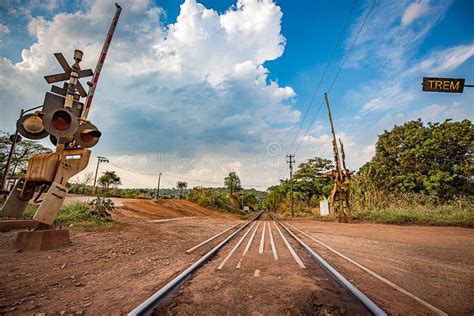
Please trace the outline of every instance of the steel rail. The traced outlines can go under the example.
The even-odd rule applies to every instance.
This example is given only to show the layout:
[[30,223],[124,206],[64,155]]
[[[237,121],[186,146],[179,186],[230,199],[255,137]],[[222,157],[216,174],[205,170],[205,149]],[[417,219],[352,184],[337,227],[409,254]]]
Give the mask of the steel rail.
[[324,247],[338,256],[353,264],[362,270],[393,288],[408,296],[416,301],[420,303],[432,311],[437,315],[444,316],[448,316],[447,313],[434,306],[410,292],[406,290],[400,286],[392,282],[368,268],[362,265],[329,246],[324,243],[294,226],[288,223],[287,225],[319,244],[320,246]]
[[343,276],[334,268],[311,248],[305,243],[283,224],[271,216],[276,222],[280,225],[302,246],[318,264],[325,271],[336,281],[344,288],[363,304],[369,311],[375,315],[379,316],[387,316],[386,312],[384,311],[375,303]]
[[128,316],[150,315],[159,304],[161,302],[177,288],[185,282],[192,274],[195,271],[216,254],[221,248],[241,231],[251,223],[259,218],[262,213],[261,211],[256,217],[246,223],[241,227],[199,259],[164,286],[148,298],[142,303],[130,312]]

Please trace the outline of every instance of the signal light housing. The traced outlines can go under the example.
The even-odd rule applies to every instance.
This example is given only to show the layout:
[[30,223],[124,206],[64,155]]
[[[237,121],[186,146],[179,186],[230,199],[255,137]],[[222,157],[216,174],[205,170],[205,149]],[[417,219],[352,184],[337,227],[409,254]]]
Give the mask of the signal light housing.
[[45,128],[49,133],[57,138],[62,137],[72,137],[78,128],[78,121],[77,117],[73,113],[73,112],[67,109],[59,109],[47,112],[43,119]]
[[74,136],[74,139],[78,145],[84,148],[89,148],[95,146],[98,142],[102,134],[97,128],[96,126],[89,122],[80,125],[77,130]]
[[44,138],[49,135],[48,131],[45,129],[44,122],[43,118],[36,113],[32,114],[26,114],[21,117],[17,122],[16,126],[18,131],[20,135],[24,136],[26,138],[36,140]]

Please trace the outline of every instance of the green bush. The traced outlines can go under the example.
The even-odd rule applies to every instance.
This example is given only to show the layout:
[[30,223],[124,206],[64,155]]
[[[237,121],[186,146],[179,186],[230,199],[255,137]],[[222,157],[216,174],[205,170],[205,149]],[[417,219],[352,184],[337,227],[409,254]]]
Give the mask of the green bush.
[[87,229],[108,229],[117,227],[118,223],[108,218],[103,218],[96,215],[92,212],[90,206],[85,202],[75,201],[62,207],[55,222],[58,225],[66,225],[72,227],[77,227]]

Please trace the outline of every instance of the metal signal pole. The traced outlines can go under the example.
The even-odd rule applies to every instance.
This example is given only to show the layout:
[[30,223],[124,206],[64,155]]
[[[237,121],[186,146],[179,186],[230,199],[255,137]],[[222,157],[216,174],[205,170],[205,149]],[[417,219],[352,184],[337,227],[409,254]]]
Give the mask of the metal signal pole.
[[160,198],[159,197],[160,185],[161,177],[162,173],[160,172],[158,177],[157,190],[156,195],[156,199]]
[[[9,138],[12,142],[8,157],[6,162],[1,184],[0,191],[2,190],[6,190],[6,186],[8,175],[8,173],[13,155],[15,151],[16,144],[21,140],[21,136],[19,135],[18,128],[16,128],[14,134]],[[25,113],[35,110],[42,107],[42,105],[25,110],[21,109],[19,119],[21,119]]]
[[291,216],[294,217],[294,207],[293,188],[293,163],[295,163],[294,156],[296,155],[290,155],[292,154],[285,156],[289,159],[286,161],[289,165],[290,171],[290,198],[291,212]]

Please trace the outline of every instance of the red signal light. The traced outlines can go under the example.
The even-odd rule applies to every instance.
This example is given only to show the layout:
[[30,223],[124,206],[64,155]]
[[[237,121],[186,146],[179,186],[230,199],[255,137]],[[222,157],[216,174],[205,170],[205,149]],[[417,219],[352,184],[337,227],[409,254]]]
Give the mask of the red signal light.
[[102,134],[97,128],[96,126],[89,122],[84,122],[86,123],[81,124],[76,132],[74,136],[74,138],[77,144],[78,145],[84,148],[89,148],[95,146],[98,142]]
[[52,119],[51,123],[54,128],[60,130],[64,130],[68,129],[71,125],[72,120],[71,116],[68,112],[64,111],[56,111],[53,116]]
[[101,136],[101,132],[97,130],[87,130],[87,129],[82,132],[80,136],[83,141],[88,143],[93,141],[94,139],[102,137]]

